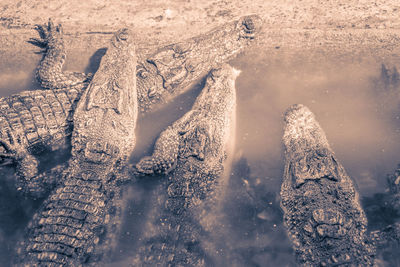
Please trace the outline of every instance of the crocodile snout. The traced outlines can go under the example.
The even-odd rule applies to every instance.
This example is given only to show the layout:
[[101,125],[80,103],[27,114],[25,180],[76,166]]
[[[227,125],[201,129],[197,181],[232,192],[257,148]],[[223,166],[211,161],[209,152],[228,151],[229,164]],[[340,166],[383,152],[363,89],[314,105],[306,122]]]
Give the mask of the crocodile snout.
[[293,123],[303,121],[307,118],[314,117],[313,113],[305,106],[301,104],[295,104],[288,108],[284,115],[284,119],[285,123]]
[[301,104],[294,104],[285,112],[284,119],[284,132],[283,141],[286,151],[293,155],[305,153],[312,150],[316,152],[324,149],[331,150],[324,132],[317,121],[313,112],[307,107]]

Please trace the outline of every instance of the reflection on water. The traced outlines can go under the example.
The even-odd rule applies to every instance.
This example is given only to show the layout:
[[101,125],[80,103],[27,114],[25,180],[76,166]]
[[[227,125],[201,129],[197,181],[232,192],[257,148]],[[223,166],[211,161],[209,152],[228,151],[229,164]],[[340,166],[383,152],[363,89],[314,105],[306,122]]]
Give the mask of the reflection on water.
[[34,77],[33,73],[22,70],[17,70],[13,68],[7,69],[2,69],[0,73],[0,97],[7,96],[28,89],[33,89],[40,88],[40,86],[34,82]]
[[[299,63],[264,57],[241,56],[233,62],[234,67],[243,70],[236,83],[237,91],[237,126],[235,151],[231,177],[223,200],[224,228],[218,234],[224,237],[218,248],[221,256],[215,260],[222,265],[228,262],[235,266],[294,266],[291,246],[282,223],[282,214],[279,204],[279,195],[283,166],[283,160],[281,140],[283,132],[283,111],[294,103],[301,103],[307,106],[314,112],[338,158],[358,186],[372,229],[378,229],[392,222],[397,218],[395,212],[385,205],[382,195],[386,186],[386,174],[392,172],[400,160],[397,155],[400,150],[399,94],[399,75],[396,69],[377,63],[343,62],[328,62],[322,58],[318,65],[308,62]],[[127,204],[119,246],[113,258],[114,264],[127,265],[139,243],[140,235],[148,212],[155,203],[153,194],[160,185],[160,177],[152,177],[128,186],[126,190]],[[11,182],[11,174],[3,173],[0,187],[1,213],[0,221],[1,265],[8,266],[13,245],[40,201],[25,205],[20,203],[31,203],[16,194]],[[155,139],[162,130],[189,110],[202,85],[200,80],[192,90],[164,108],[139,120],[137,134],[137,144],[130,162],[137,162],[142,156],[151,154]],[[39,87],[31,83],[36,62],[30,62],[27,67],[13,66],[0,74],[0,95],[5,96],[23,89]],[[79,57],[76,64],[69,63],[67,69],[92,71],[97,69],[98,60],[105,52],[99,50],[91,59]],[[71,63],[75,56],[70,56]]]

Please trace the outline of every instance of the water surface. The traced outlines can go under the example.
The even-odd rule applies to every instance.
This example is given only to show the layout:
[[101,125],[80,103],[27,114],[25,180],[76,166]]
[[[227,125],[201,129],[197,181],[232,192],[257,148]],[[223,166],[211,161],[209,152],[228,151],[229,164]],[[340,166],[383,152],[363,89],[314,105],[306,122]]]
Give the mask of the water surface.
[[[386,174],[392,172],[400,161],[397,156],[400,149],[400,134],[398,85],[393,69],[382,69],[381,62],[366,60],[330,61],[323,55],[318,62],[289,60],[287,56],[277,54],[272,58],[260,52],[259,56],[242,55],[231,63],[243,72],[236,80],[237,98],[236,142],[230,179],[223,201],[224,229],[216,229],[224,239],[218,246],[220,258],[215,260],[221,263],[229,262],[236,266],[294,266],[293,252],[282,222],[282,212],[279,206],[279,193],[283,170],[283,153],[281,141],[283,130],[283,112],[292,104],[301,103],[309,107],[315,114],[325,132],[332,148],[348,173],[354,180],[362,197],[367,199],[364,204],[369,219],[375,225],[384,225],[389,222],[375,218],[381,204],[376,196],[383,193],[386,187]],[[115,264],[127,265],[139,243],[147,213],[155,204],[153,192],[159,186],[161,177],[153,177],[128,185],[125,192],[127,204],[123,221],[123,231],[116,251],[112,258]],[[22,197],[15,192],[12,183],[12,169],[4,169],[0,186],[1,205],[0,236],[2,242],[0,264],[6,267],[9,263],[11,251],[29,219],[42,200],[33,201]],[[189,110],[204,82],[200,80],[193,85],[191,90],[160,110],[139,119],[137,131],[137,144],[130,162],[137,162],[141,157],[151,154],[154,143],[159,133]],[[6,96],[22,90],[39,88],[33,77],[36,62],[28,62],[24,65],[12,65],[12,59],[7,59],[11,63],[0,71],[0,96]],[[78,71],[93,71],[97,68],[98,60],[105,51],[99,51],[93,56],[83,51],[77,51],[68,58],[66,69]],[[394,221],[393,214],[384,213]]]

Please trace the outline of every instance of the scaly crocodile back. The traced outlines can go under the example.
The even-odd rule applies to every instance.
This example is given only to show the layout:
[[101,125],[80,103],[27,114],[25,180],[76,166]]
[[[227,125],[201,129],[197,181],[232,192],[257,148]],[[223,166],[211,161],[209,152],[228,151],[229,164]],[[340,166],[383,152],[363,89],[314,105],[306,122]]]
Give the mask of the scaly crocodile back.
[[[12,96],[0,99],[0,140],[13,142],[11,135],[22,144],[23,144],[28,151],[32,153],[37,153],[46,149],[55,150],[66,147],[68,143],[66,137],[70,135],[72,131],[72,118],[75,107],[84,89],[76,85],[76,87],[67,89],[26,91]],[[0,148],[5,150],[4,146]]]
[[103,251],[97,249],[95,254],[95,247],[102,246],[107,247],[107,242],[111,240],[110,236],[117,233],[112,232],[113,228],[117,229],[117,225],[111,221],[112,218],[119,215],[119,205],[115,205],[118,201],[119,195],[108,187],[104,187],[100,181],[96,179],[96,174],[87,172],[73,177],[68,176],[60,187],[43,203],[42,207],[34,216],[32,222],[28,225],[29,231],[27,240],[21,243],[17,252],[22,261],[16,265],[33,264],[43,264],[49,266],[77,266],[87,263],[100,260],[103,256]]
[[74,115],[74,131],[72,137],[72,157],[62,179],[57,188],[43,204],[39,211],[34,217],[28,228],[26,241],[21,243],[18,250],[17,264],[26,265],[75,266],[85,264],[97,265],[114,246],[120,220],[121,198],[122,189],[118,184],[118,177],[135,144],[135,129],[137,114],[137,100],[135,72],[137,62],[131,34],[125,29],[115,34],[106,54],[103,58],[99,69],[78,103]]
[[150,162],[154,162],[154,168],[172,169],[166,180],[157,192],[157,201],[160,206],[157,207],[150,212],[150,218],[144,230],[143,243],[139,250],[139,254],[134,261],[133,266],[203,266],[207,264],[209,256],[204,249],[204,240],[213,242],[210,237],[211,229],[217,225],[215,221],[218,208],[218,201],[223,191],[223,186],[229,176],[227,156],[231,149],[233,139],[235,111],[236,106],[235,79],[238,74],[233,68],[225,64],[209,73],[205,86],[193,105],[192,109],[161,134],[156,143],[155,151],[150,159],[144,158],[137,165],[139,171]]

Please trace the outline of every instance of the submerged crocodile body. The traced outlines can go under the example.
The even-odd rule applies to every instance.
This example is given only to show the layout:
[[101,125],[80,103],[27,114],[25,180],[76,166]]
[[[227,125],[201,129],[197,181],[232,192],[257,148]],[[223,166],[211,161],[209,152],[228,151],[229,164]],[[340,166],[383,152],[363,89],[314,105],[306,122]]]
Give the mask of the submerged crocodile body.
[[157,202],[161,204],[151,212],[149,222],[144,231],[143,242],[133,265],[138,266],[202,266],[206,264],[206,257],[201,240],[206,237],[210,230],[204,225],[208,223],[207,216],[216,206],[216,199],[222,188],[226,175],[227,154],[232,147],[236,102],[234,82],[238,72],[228,65],[224,65],[220,68],[212,70],[208,75],[205,86],[190,111],[162,132],[155,145],[153,156],[143,158],[136,166],[138,173],[143,174],[168,173],[166,182],[157,193]]
[[39,194],[46,188],[45,183],[52,184],[50,177],[44,178],[49,175],[38,175],[38,160],[34,156],[46,151],[51,151],[65,148],[70,146],[70,137],[72,130],[72,124],[73,116],[76,105],[83,91],[75,88],[66,89],[27,91],[13,96],[0,99],[0,157],[4,158],[11,158],[16,164],[17,176],[20,178],[19,185],[26,190],[34,194]]
[[[399,222],[400,214],[400,164],[393,174],[388,175],[387,179],[388,185],[388,191],[384,195],[384,203],[388,206],[390,211],[393,212],[391,215],[394,220],[392,223],[381,229],[371,232],[371,238],[377,248],[378,256],[384,259],[388,266],[398,266],[399,262],[398,250],[400,246],[400,220]],[[389,254],[392,257],[388,257]]]
[[[8,158],[17,164],[17,173],[20,178],[20,188],[38,195],[44,191],[44,177],[48,177],[49,172],[45,175],[38,175],[37,167],[38,163],[34,155],[43,150],[54,150],[70,146],[69,140],[72,129],[72,118],[76,104],[82,93],[87,87],[93,75],[80,73],[62,71],[66,55],[61,26],[54,26],[50,20],[47,26],[36,26],[41,39],[31,39],[31,43],[40,47],[44,48],[44,56],[37,69],[37,76],[43,87],[53,90],[26,91],[0,100],[0,159]],[[138,56],[143,59],[138,62],[136,72],[139,109],[144,112],[154,109],[155,104],[164,102],[186,91],[189,85],[199,78],[212,68],[213,64],[218,64],[230,59],[246,48],[258,33],[262,22],[255,14],[221,26],[208,33],[198,36],[180,43],[169,45],[159,49],[147,56]],[[50,187],[54,180],[48,179],[46,188]]]
[[375,249],[369,242],[366,234],[367,220],[358,198],[358,194],[354,187],[353,183],[342,166],[337,160],[327,141],[325,134],[316,120],[313,113],[306,107],[302,105],[294,105],[285,113],[285,127],[283,139],[285,150],[285,166],[281,191],[281,206],[284,211],[284,221],[295,250],[298,263],[304,266],[336,266],[340,265],[353,266],[373,266]]
[[72,156],[65,171],[56,188],[44,202],[29,224],[25,240],[19,244],[15,261],[17,266],[78,266],[85,264],[97,266],[108,251],[114,246],[116,234],[121,220],[119,216],[122,202],[121,197],[122,190],[120,183],[121,179],[128,179],[122,170],[135,145],[135,128],[138,112],[135,69],[137,64],[132,34],[128,30],[124,29],[117,32],[112,39],[107,52],[101,62],[99,69],[79,101],[73,117],[74,129],[72,136]]
[[400,214],[400,164],[397,169],[396,169],[394,173],[388,176],[389,198],[390,205]]

